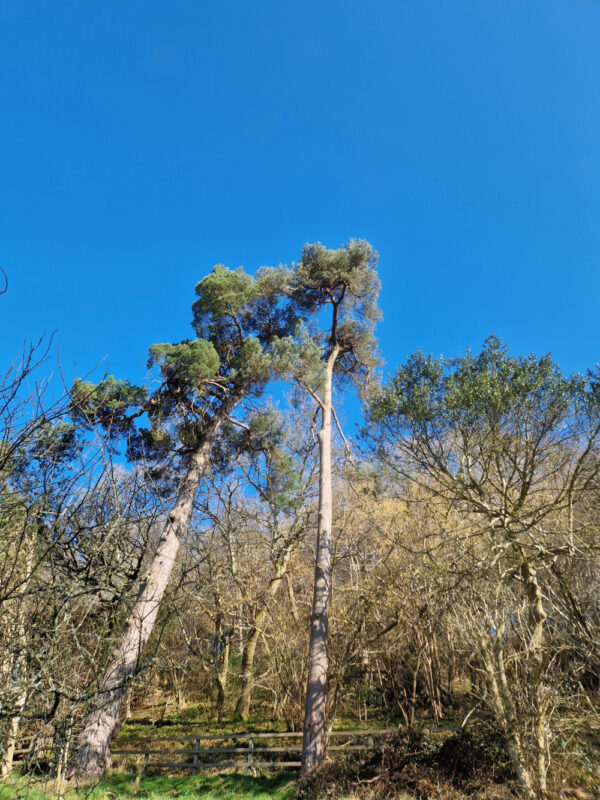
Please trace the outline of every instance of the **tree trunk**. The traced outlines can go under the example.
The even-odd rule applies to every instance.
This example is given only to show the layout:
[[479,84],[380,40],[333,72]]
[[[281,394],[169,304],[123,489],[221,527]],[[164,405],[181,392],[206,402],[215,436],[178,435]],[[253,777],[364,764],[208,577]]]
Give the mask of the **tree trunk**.
[[[4,778],[12,771],[15,751],[18,741],[18,736],[21,719],[28,698],[27,681],[27,625],[23,606],[25,601],[21,600],[17,606],[15,623],[16,631],[16,646],[15,651],[11,656],[12,663],[9,669],[11,680],[17,687],[20,683],[22,687],[16,700],[15,707],[16,714],[10,718],[4,748],[4,756],[0,764],[0,777]],[[26,554],[26,571],[22,591],[24,595],[29,587],[33,570],[33,563],[34,541],[27,533],[23,543]]]
[[509,757],[523,793],[527,800],[535,800],[535,793],[526,760],[518,727],[517,711],[509,690],[504,664],[503,644],[504,626],[498,626],[491,648],[487,640],[487,634],[482,633],[479,639],[480,650],[486,674],[487,681],[496,717],[504,729]]
[[[266,608],[264,604],[256,613],[251,633],[245,645],[242,657],[242,689],[236,707],[235,716],[245,722],[249,716],[252,690],[254,662],[257,644],[263,629],[264,620],[266,615]],[[277,564],[275,575],[270,582],[268,598],[273,599],[284,578],[294,547],[293,543],[289,543],[285,549]]]
[[536,775],[539,787],[539,796],[544,800],[548,794],[547,783],[548,751],[547,712],[546,687],[544,681],[544,636],[547,617],[544,606],[541,588],[537,579],[537,573],[532,564],[525,562],[522,566],[522,575],[529,604],[529,613],[531,632],[529,647],[532,658],[532,666],[529,670],[529,680],[534,720],[534,732],[536,747]]
[[326,748],[326,712],[328,659],[327,650],[331,563],[332,489],[331,444],[332,384],[333,368],[339,351],[336,345],[328,359],[322,406],[322,425],[319,434],[320,471],[319,480],[319,514],[316,550],[316,560],[309,654],[309,665],[303,734],[302,774],[307,774],[322,762]]
[[252,686],[254,660],[258,641],[259,640],[265,615],[265,609],[263,608],[257,612],[252,630],[248,639],[245,644],[242,656],[242,673],[241,678],[242,684],[242,688],[236,705],[235,716],[245,722],[249,716]]
[[288,573],[286,573],[286,581],[291,612],[293,618],[296,623],[300,623],[300,618],[296,602],[292,579],[291,575]]
[[225,638],[223,645],[222,658],[222,663],[221,668],[217,676],[217,698],[215,711],[217,722],[222,722],[224,707],[226,698],[227,684],[229,670],[230,648],[230,635]]
[[[13,768],[13,760],[18,738],[19,727],[21,718],[20,716],[15,716],[10,719],[4,749],[4,756],[0,766],[0,777],[4,778],[9,775]],[[18,705],[20,711],[24,707],[26,700],[26,692],[19,698]]]
[[101,688],[93,709],[84,720],[83,728],[78,739],[78,748],[70,763],[70,772],[80,776],[101,777],[111,764],[109,744],[117,726],[120,705],[130,682],[135,675],[144,648],[152,632],[158,613],[160,604],[168,583],[179,548],[181,539],[191,518],[195,493],[208,463],[212,444],[222,420],[215,420],[203,443],[191,456],[187,472],[179,488],[175,504],[167,519],[153,559],[144,578],[136,601],[112,654],[101,684]]

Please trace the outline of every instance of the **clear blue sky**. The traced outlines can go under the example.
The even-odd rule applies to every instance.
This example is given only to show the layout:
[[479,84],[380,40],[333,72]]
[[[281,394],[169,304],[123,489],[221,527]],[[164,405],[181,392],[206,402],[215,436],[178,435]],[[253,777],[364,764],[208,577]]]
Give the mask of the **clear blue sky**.
[[496,331],[515,352],[552,352],[565,370],[581,370],[600,359],[598,330],[600,233],[600,3],[595,0],[194,0],[2,0],[0,7],[0,262],[9,276],[9,293],[0,299],[0,357],[5,366],[24,341],[55,329],[66,374],[85,373],[106,355],[111,373],[136,380],[142,378],[148,344],[188,337],[193,285],[217,262],[249,268],[294,260],[307,240],[338,247],[351,236],[367,238],[379,250],[384,321],[379,331],[389,371],[415,349],[454,355]]

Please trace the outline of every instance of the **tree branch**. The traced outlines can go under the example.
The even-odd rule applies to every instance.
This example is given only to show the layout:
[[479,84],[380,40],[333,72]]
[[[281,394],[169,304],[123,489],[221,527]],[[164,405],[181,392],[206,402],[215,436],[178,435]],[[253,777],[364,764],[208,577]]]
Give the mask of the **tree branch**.
[[350,454],[351,450],[350,445],[345,436],[341,427],[337,414],[333,405],[332,406],[332,414],[339,432],[343,440],[346,449]]

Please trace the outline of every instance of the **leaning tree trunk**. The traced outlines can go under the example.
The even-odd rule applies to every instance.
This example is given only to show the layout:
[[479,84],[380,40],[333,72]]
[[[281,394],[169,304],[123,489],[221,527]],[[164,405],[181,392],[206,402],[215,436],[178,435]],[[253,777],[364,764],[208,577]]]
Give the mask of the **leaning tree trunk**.
[[328,658],[327,651],[329,602],[331,571],[332,486],[331,446],[332,382],[333,370],[339,350],[336,345],[328,360],[322,405],[322,425],[319,434],[320,471],[319,478],[319,510],[313,602],[309,651],[309,665],[303,734],[302,773],[307,774],[321,762],[325,754],[326,744],[326,714]]
[[101,684],[101,688],[93,708],[84,720],[83,728],[78,738],[78,748],[70,762],[69,772],[82,777],[101,777],[111,764],[109,745],[117,725],[120,706],[131,680],[135,675],[144,648],[152,632],[163,596],[171,574],[180,545],[181,537],[186,529],[192,514],[194,497],[208,462],[213,441],[220,426],[220,420],[215,420],[203,443],[191,456],[187,472],[179,488],[175,504],[167,519],[154,556],[144,578],[136,601],[112,654]]

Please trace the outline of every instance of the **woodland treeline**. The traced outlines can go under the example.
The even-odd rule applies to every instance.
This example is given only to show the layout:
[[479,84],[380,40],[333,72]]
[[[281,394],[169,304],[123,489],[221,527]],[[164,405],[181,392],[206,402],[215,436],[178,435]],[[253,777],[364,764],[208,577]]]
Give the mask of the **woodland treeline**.
[[[52,341],[35,343],[7,368],[0,382],[0,750],[3,776],[12,771],[14,750],[24,733],[34,738],[24,769],[36,766],[36,736],[52,737],[57,760],[47,768],[73,775],[102,775],[110,763],[110,742],[131,709],[155,700],[164,715],[196,704],[216,721],[271,719],[304,733],[303,771],[308,774],[324,760],[326,727],[343,716],[367,723],[374,715],[412,728],[447,720],[466,730],[483,723],[495,734],[523,797],[552,798],[566,759],[587,766],[600,735],[600,387],[598,371],[565,376],[550,356],[513,356],[494,335],[476,352],[440,359],[417,352],[398,366],[394,352],[380,355],[374,332],[378,317],[377,255],[366,241],[352,240],[338,251],[308,244],[292,267],[263,268],[253,275],[219,266],[198,283],[192,309],[194,339],[149,348],[148,381],[139,387],[120,377],[76,381],[60,398],[47,378]],[[363,411],[358,431],[343,429],[343,393],[359,392]]]

